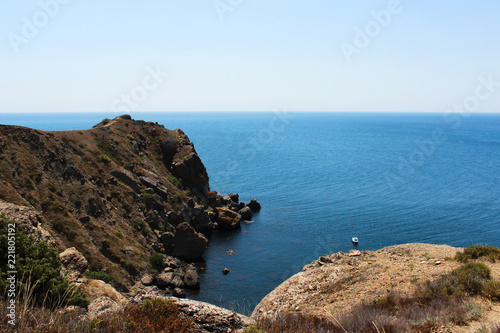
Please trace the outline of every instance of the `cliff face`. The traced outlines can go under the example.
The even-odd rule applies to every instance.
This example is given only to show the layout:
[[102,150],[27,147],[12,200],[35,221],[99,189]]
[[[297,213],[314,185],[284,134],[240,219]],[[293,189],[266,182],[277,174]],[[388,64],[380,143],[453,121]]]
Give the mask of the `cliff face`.
[[[376,300],[384,297],[391,293],[406,296],[414,294],[419,284],[423,284],[427,281],[434,281],[460,267],[462,263],[452,260],[457,252],[464,249],[443,245],[419,244],[405,244],[388,247],[374,252],[352,250],[348,253],[332,253],[323,256],[303,268],[302,271],[289,278],[271,292],[256,306],[251,317],[257,320],[278,318],[282,314],[307,314],[330,319],[340,317],[351,312],[362,303],[371,304]],[[500,304],[487,299],[476,297],[473,302],[480,308],[481,315],[478,321],[472,321],[463,326],[447,323],[452,327],[441,330],[441,332],[477,332],[483,324],[489,326],[496,325],[500,319]],[[489,260],[482,261],[491,271],[491,276],[497,279],[500,275],[500,263]]]
[[193,261],[201,259],[207,243],[207,238],[217,225],[217,207],[220,203],[221,196],[209,191],[209,179],[204,166],[187,136],[180,130],[169,130],[156,123],[132,120],[129,116],[122,116],[112,120],[105,120],[90,130],[49,132],[14,126],[0,126],[0,201],[28,207],[41,213],[40,227],[49,231],[61,251],[65,248],[75,247],[87,258],[91,266],[102,268],[114,277],[117,286],[124,290],[134,281],[133,276],[150,269],[148,259],[153,252],[173,255],[185,260]]

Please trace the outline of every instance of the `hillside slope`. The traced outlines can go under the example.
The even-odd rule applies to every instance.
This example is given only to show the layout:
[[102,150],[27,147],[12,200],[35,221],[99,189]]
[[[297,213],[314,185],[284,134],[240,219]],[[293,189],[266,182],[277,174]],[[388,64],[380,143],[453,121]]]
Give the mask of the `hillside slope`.
[[40,227],[48,231],[60,251],[74,246],[90,262],[90,271],[103,271],[111,277],[115,286],[122,291],[127,291],[139,277],[151,268],[149,257],[155,252],[176,257],[189,262],[202,260],[209,236],[215,228],[238,228],[241,217],[237,212],[246,207],[244,203],[239,203],[237,194],[229,198],[210,191],[207,172],[188,137],[179,129],[169,130],[157,123],[136,121],[126,114],[112,120],[106,119],[90,130],[49,132],[15,126],[0,126],[0,201],[26,207],[40,213]]

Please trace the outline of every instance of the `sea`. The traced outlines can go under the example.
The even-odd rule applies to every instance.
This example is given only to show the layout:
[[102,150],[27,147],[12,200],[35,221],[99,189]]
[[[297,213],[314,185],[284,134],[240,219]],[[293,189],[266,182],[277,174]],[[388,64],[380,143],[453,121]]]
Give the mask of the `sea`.
[[[243,313],[249,314],[262,298],[286,279],[320,256],[332,252],[357,250],[375,250],[388,246],[414,242],[451,245],[461,247],[477,244],[500,246],[500,114],[380,113],[321,113],[276,111],[267,113],[193,112],[131,112],[132,118],[161,123],[170,129],[181,128],[189,137],[207,169],[211,188],[223,194],[237,192],[244,203],[255,197],[261,204],[263,209],[253,217],[252,223],[242,223],[241,230],[214,234],[206,252],[200,292],[187,294],[189,298],[205,301]],[[49,131],[86,129],[117,114],[103,113],[0,114],[0,124],[20,125]],[[224,267],[232,270],[226,276],[220,272]],[[355,236],[360,239],[356,246],[350,240]]]

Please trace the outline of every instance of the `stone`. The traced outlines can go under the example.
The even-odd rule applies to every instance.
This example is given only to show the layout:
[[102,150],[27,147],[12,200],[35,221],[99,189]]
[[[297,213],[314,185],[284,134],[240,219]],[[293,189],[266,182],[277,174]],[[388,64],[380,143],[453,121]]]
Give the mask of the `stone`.
[[251,209],[247,206],[245,206],[238,212],[243,220],[249,220],[253,217],[253,213]]
[[120,305],[108,297],[104,296],[98,298],[91,302],[88,306],[88,316],[90,320],[97,318],[104,315],[109,315],[121,309]]
[[182,266],[183,264],[183,262],[177,258],[171,256],[167,256],[164,260],[164,266],[168,268],[177,268]]
[[184,282],[186,287],[188,288],[195,289],[199,289],[200,287],[200,281],[199,276],[196,269],[193,265],[189,265],[186,270],[186,272],[184,278]]
[[181,298],[185,298],[186,296],[186,294],[184,290],[180,288],[175,288],[172,293],[173,296]]
[[28,207],[20,206],[0,200],[0,212],[4,213],[9,220],[16,221],[21,224],[26,234],[32,236],[37,242],[43,240],[44,240],[53,245],[56,244],[56,239],[41,225],[49,225],[40,212]]
[[146,275],[141,278],[141,283],[145,286],[149,286],[153,285],[153,280],[151,276],[150,275]]
[[135,192],[139,192],[140,188],[140,186],[133,175],[130,171],[123,169],[119,169],[121,170],[115,170],[111,171],[111,175],[121,181],[128,186]]
[[156,284],[160,287],[168,287],[172,285],[172,281],[174,277],[175,276],[173,272],[166,272],[168,273],[163,273],[158,275],[156,279]]
[[183,260],[191,261],[195,261],[203,259],[203,254],[207,246],[208,241],[202,234],[197,232],[187,223],[183,222],[177,226],[176,231],[174,237],[174,252],[177,257]]
[[234,230],[240,228],[240,225],[241,215],[233,211],[223,207],[216,207],[218,214],[217,222],[219,229],[226,230]]
[[236,193],[232,193],[227,195],[230,199],[232,202],[233,200],[233,202],[238,204],[239,202],[239,195]]
[[260,203],[256,200],[252,198],[248,204],[246,205],[254,212],[258,211],[262,208],[261,207]]
[[171,232],[165,232],[164,234],[163,232],[159,238],[161,243],[166,247],[170,247],[173,245],[174,239],[174,234]]
[[58,255],[60,259],[62,264],[67,268],[72,268],[81,274],[89,267],[88,261],[86,259],[75,247],[70,247]]
[[223,268],[221,272],[223,273],[221,274],[227,275],[231,270],[227,268]]
[[251,325],[255,325],[255,320],[245,316],[229,310],[221,308],[211,304],[182,298],[171,297],[167,297],[168,300],[175,304],[181,313],[194,321],[194,331],[198,333],[217,332],[222,333],[237,332],[241,332],[243,328],[247,327]]
[[91,299],[95,299],[100,297],[105,296],[111,299],[120,305],[123,305],[127,303],[127,299],[119,292],[115,288],[101,280],[96,280],[90,279],[92,280],[87,280],[85,288],[86,292],[87,290],[88,295]]
[[163,273],[159,275],[156,279],[156,282],[158,286],[164,288],[169,287],[173,287],[175,288],[184,286],[184,282],[179,276],[174,273],[176,272],[166,272],[168,273]]
[[348,255],[348,256],[353,257],[357,256],[361,256],[362,252],[361,254],[361,251],[357,250],[351,250]]

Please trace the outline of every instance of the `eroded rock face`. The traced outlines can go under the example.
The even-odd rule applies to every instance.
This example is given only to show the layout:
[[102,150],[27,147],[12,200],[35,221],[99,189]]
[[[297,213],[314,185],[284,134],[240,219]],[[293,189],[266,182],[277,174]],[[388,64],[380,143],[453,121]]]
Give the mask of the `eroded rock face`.
[[17,222],[21,224],[26,234],[33,237],[37,241],[44,240],[51,244],[56,244],[56,239],[41,225],[46,223],[42,215],[37,211],[31,208],[17,205],[5,202],[0,199],[0,213],[4,213],[9,220]]
[[185,299],[181,299],[173,297],[168,297],[179,309],[181,313],[183,313],[191,318],[195,323],[195,331],[203,333],[208,332],[228,333],[255,324],[254,320],[250,318],[232,311],[225,309],[206,303]]
[[174,252],[177,257],[183,260],[194,261],[201,260],[204,252],[206,248],[208,241],[201,233],[197,233],[187,222],[185,222],[178,225],[174,237]]
[[86,271],[89,265],[87,260],[75,247],[71,247],[59,254],[59,259],[60,257],[61,262],[70,275],[70,280],[73,280],[77,278]]

